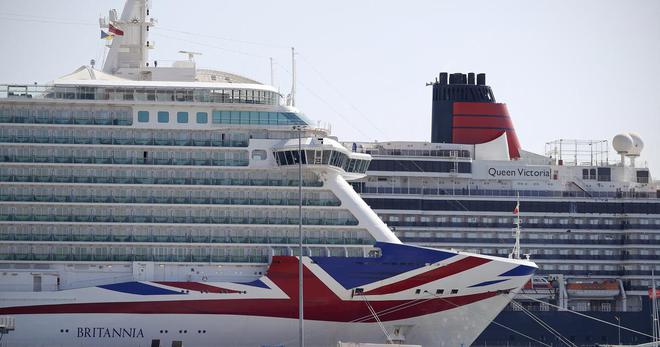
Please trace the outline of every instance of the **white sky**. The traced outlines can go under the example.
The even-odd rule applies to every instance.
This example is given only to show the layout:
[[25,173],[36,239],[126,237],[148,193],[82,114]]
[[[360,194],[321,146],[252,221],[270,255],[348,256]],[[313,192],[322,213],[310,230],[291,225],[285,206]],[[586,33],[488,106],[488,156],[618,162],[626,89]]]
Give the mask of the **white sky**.
[[[157,47],[151,56],[165,66],[183,57],[175,52],[183,49],[204,52],[197,60],[199,67],[213,68],[243,75],[268,83],[270,78],[268,56],[276,60],[276,84],[286,93],[290,88],[290,45],[299,52],[297,106],[311,118],[332,124],[334,134],[344,141],[389,140],[430,141],[431,105],[431,88],[424,86],[440,72],[485,72],[498,101],[507,103],[519,137],[525,149],[543,154],[545,142],[556,139],[608,139],[623,131],[635,131],[646,141],[640,164],[647,161],[654,177],[660,177],[660,38],[660,1],[649,0],[543,1],[332,1],[286,0],[276,1],[154,0],[151,14],[160,21],[151,33]],[[122,0],[64,0],[58,1],[0,0],[0,83],[46,82],[71,71],[93,59],[102,60],[104,41],[99,39],[98,17],[111,8],[122,9]]]

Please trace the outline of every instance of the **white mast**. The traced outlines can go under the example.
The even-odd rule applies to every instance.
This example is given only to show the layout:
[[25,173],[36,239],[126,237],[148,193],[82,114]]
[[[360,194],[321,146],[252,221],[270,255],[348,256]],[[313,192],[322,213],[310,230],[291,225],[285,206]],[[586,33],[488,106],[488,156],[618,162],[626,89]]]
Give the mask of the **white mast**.
[[110,74],[119,75],[122,77],[137,80],[140,76],[140,71],[145,68],[148,60],[148,50],[153,47],[153,42],[148,42],[148,37],[149,27],[153,26],[155,23],[152,19],[148,19],[150,5],[148,0],[127,0],[122,11],[120,19],[118,18],[116,10],[110,10],[107,22],[105,18],[100,19],[100,24],[101,28],[108,28],[110,24],[123,32],[123,36],[115,34],[105,61],[103,67],[103,72]]
[[274,86],[274,68],[273,59],[274,58],[270,57],[270,85],[273,86]]
[[515,226],[514,230],[515,234],[515,241],[513,249],[509,257],[515,259],[521,259],[520,254],[520,239],[521,235],[519,211],[519,193],[517,193],[516,207],[513,212],[514,214],[514,222]]
[[659,329],[658,324],[657,299],[655,278],[654,274],[654,270],[652,270],[651,279],[651,283],[652,287],[651,291],[652,309],[652,332],[653,338],[652,336],[653,342],[659,341],[658,340]]
[[292,77],[291,100],[291,106],[295,106],[295,96],[296,80],[296,76],[295,55],[295,48],[291,46],[292,62]]

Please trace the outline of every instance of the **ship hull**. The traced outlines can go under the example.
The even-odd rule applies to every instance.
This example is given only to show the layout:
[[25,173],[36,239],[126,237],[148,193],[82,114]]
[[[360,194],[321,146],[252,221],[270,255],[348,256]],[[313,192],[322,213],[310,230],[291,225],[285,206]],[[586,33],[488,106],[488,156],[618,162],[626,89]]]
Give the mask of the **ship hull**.
[[[39,314],[15,316],[17,327],[31,327],[27,329],[18,329],[5,337],[9,346],[151,346],[154,340],[161,346],[169,346],[175,341],[181,341],[184,346],[291,346],[298,344],[298,320],[286,318],[228,315],[182,314]],[[406,343],[427,346],[469,346],[492,319],[509,301],[508,296],[498,296],[446,311],[407,319],[384,322],[384,327],[391,332],[397,327],[412,327],[406,334]],[[306,343],[311,346],[336,346],[338,341],[355,341],[377,343],[385,343],[386,339],[378,323],[334,322],[311,320],[305,320]]]
[[[266,274],[253,282],[245,283],[223,282],[165,282],[137,281],[50,292],[4,292],[0,297],[0,315],[14,316],[16,329],[4,337],[10,346],[177,346],[179,341],[186,346],[292,346],[298,343],[298,258],[287,256],[274,257]],[[531,262],[444,251],[398,244],[377,243],[383,255],[373,258],[303,257],[305,334],[308,346],[334,346],[339,341],[385,343],[388,339],[383,330],[395,341],[426,346],[469,346],[535,272],[536,266]]]

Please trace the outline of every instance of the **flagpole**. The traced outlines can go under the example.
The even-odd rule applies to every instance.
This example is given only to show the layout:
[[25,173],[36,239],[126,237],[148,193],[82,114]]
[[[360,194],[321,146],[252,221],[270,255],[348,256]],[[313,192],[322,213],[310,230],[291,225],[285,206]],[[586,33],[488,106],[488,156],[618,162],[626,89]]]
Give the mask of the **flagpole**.
[[519,206],[520,208],[519,197],[519,193],[517,192],[516,206],[513,212],[515,216],[515,241],[513,249],[510,257],[516,259],[520,259],[520,240],[521,232],[520,227]]

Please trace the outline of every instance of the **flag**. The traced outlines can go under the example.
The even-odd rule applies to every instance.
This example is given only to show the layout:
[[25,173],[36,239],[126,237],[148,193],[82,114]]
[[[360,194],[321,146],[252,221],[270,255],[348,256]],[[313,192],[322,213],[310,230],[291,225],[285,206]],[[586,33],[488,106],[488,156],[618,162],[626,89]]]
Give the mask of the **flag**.
[[113,35],[111,34],[106,33],[105,31],[101,30],[101,39],[111,40],[113,39]]
[[519,203],[518,201],[513,211],[513,214],[517,216],[519,213]]
[[113,24],[108,24],[108,29],[110,33],[119,36],[123,36],[124,34],[124,32],[118,28],[112,25]]

